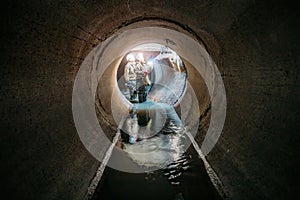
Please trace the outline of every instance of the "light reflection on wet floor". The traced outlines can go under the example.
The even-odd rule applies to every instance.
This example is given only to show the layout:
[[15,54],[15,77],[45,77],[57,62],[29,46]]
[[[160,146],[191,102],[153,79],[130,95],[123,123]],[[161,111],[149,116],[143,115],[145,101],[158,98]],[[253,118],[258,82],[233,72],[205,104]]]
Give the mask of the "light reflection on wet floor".
[[138,199],[149,200],[157,199],[158,200],[194,200],[199,199],[208,200],[219,200],[221,199],[211,182],[206,172],[203,164],[197,153],[191,145],[187,150],[186,142],[187,138],[184,133],[185,129],[169,124],[169,126],[164,127],[162,131],[153,137],[141,140],[131,144],[125,140],[122,141],[122,149],[134,162],[146,168],[159,167],[160,169],[143,173],[132,173],[122,172],[108,167],[105,169],[103,177],[99,184],[93,199],[110,200]]
[[[184,129],[173,124],[169,124],[168,126],[163,128],[160,133],[151,138],[143,139],[132,144],[128,142],[123,142],[123,149],[132,160],[139,165],[145,167],[156,167],[162,169],[163,174],[166,176],[172,185],[176,185],[180,184],[180,175],[191,166],[189,160],[190,156],[185,153],[187,147],[185,144],[187,139],[184,133]],[[153,172],[149,172],[145,179],[148,179],[152,176]]]
[[[125,163],[127,159],[135,165],[129,164],[130,169],[137,166],[136,170],[144,169],[141,171],[136,171],[133,173],[115,170],[107,166],[95,193],[93,199],[111,199],[115,200],[120,199],[140,199],[147,200],[160,199],[164,200],[168,199],[173,200],[204,199],[214,200],[215,199],[221,199],[218,193],[211,182],[202,161],[192,145],[185,132],[186,128],[182,126],[181,122],[173,107],[164,104],[148,101],[138,105],[136,110],[124,119],[120,127],[121,133],[121,138],[117,147],[115,147],[111,157],[114,158],[114,152],[121,151],[124,156],[117,159],[110,159],[109,162],[115,162],[119,164]],[[135,137],[133,141],[129,139]]]

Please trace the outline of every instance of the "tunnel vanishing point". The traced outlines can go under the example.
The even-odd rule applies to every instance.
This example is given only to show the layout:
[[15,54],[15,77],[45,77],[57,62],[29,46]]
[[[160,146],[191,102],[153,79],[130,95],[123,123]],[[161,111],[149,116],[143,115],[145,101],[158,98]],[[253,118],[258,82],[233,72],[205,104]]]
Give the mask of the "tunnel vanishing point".
[[[119,165],[110,164],[102,169],[110,144],[118,146],[119,142],[114,139],[118,131],[121,112],[126,113],[131,105],[122,95],[117,84],[118,68],[126,53],[145,44],[162,45],[174,50],[183,60],[187,81],[173,106],[183,122],[192,128],[194,141],[204,153],[202,161],[207,163],[220,182],[224,198],[239,200],[267,199],[272,200],[298,199],[299,181],[300,85],[299,81],[300,59],[300,24],[297,6],[288,1],[249,0],[233,1],[201,0],[111,0],[4,1],[1,10],[1,175],[1,195],[8,199],[38,199],[81,200],[89,198],[87,194],[101,186],[101,180],[95,181],[99,172],[111,168],[118,169]],[[170,78],[167,72],[164,81],[171,87],[175,80]],[[116,178],[110,188],[125,186]],[[201,199],[203,191],[199,190],[193,199]],[[189,199],[182,193],[174,199]],[[134,191],[129,191],[134,199],[144,199],[133,195]],[[99,137],[99,126],[103,134]],[[104,179],[111,180],[107,174]]]

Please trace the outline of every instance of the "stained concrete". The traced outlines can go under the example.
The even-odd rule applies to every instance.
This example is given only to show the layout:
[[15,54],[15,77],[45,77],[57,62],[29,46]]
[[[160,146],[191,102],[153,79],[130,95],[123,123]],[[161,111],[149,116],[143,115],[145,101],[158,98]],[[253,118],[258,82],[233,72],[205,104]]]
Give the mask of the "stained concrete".
[[[227,95],[227,115],[225,125],[220,140],[207,158],[229,192],[233,199],[292,199],[299,188],[298,178],[299,154],[299,75],[299,21],[297,7],[286,1],[216,1],[212,0],[202,1],[191,0],[183,1],[142,0],[64,1],[6,1],[1,8],[1,151],[1,187],[2,195],[9,195],[11,199],[83,199],[89,184],[95,173],[99,162],[89,154],[80,141],[75,128],[72,116],[72,90],[76,74],[84,58],[94,47],[126,25],[145,19],[165,20],[176,24],[201,39],[217,65],[222,75]],[[204,121],[202,127],[207,127]]]

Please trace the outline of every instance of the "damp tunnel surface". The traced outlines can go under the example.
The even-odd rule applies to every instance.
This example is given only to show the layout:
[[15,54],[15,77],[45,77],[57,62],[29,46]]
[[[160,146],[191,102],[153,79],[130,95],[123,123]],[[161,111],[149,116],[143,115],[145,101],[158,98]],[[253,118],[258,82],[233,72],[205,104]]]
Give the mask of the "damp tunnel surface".
[[[4,1],[1,11],[1,128],[1,186],[3,195],[10,199],[88,199],[90,191],[101,191],[104,187],[107,199],[119,182],[130,187],[129,179],[117,169],[122,167],[114,155],[125,145],[127,152],[144,149],[138,146],[114,140],[122,113],[127,113],[131,103],[123,98],[117,83],[117,70],[126,53],[142,44],[154,44],[167,45],[179,55],[185,66],[187,77],[187,85],[173,111],[189,126],[195,143],[190,142],[190,147],[199,146],[204,160],[198,159],[198,164],[179,172],[183,178],[181,182],[176,179],[166,189],[156,182],[163,179],[155,169],[142,177],[143,172],[135,174],[131,181],[141,180],[151,182],[148,192],[166,199],[169,193],[173,199],[190,199],[211,198],[208,194],[196,187],[198,180],[206,180],[214,191],[219,183],[229,199],[295,199],[299,186],[299,133],[299,24],[299,18],[296,8],[292,3],[277,1],[158,1],[119,0],[115,1],[37,1],[28,1]],[[181,145],[176,137],[166,134],[173,143],[164,144],[169,147],[159,152],[166,156],[175,154]],[[77,102],[72,99],[81,71],[92,76],[81,76],[87,84],[79,84],[78,98],[93,97]],[[226,94],[226,115],[214,111],[224,108],[224,104],[214,101],[221,98],[218,86],[223,86]],[[95,138],[99,136],[100,126],[106,139],[100,145]],[[182,168],[186,167],[187,156],[178,163],[168,163]],[[130,158],[142,164],[149,156],[138,157],[134,155]],[[213,173],[221,181],[213,183],[210,179]],[[83,141],[80,131],[91,133]],[[152,144],[161,144],[167,140],[151,140]],[[105,169],[101,167],[101,159],[108,160]],[[112,154],[112,160],[105,155],[109,148]],[[222,127],[216,122],[215,118],[224,120]],[[191,158],[197,158],[199,153],[193,150]],[[74,103],[80,107],[79,113],[74,111]],[[124,173],[131,173],[132,167],[127,167]],[[167,154],[166,150],[174,148],[173,154]],[[168,177],[178,175],[165,171]],[[104,175],[98,180],[101,169]],[[115,143],[115,148],[110,149],[111,143]],[[90,67],[83,70],[84,63]],[[153,167],[154,159],[148,162]],[[172,189],[182,187],[182,191]],[[120,187],[125,192],[133,192]],[[85,125],[78,127],[78,122]],[[212,134],[221,131],[219,135]],[[140,184],[141,189],[146,185]]]

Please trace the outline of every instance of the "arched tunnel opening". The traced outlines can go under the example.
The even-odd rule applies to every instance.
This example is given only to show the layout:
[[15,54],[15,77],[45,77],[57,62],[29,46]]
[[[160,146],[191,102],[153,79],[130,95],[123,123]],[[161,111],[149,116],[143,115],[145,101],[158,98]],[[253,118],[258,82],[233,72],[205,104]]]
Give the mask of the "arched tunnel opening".
[[[101,118],[116,129],[120,120],[119,113],[113,113],[122,109],[126,114],[133,106],[148,100],[157,103],[164,103],[168,106],[173,106],[175,109],[177,114],[181,116],[180,104],[183,98],[191,98],[191,94],[186,90],[197,90],[197,94],[192,93],[194,99],[189,100],[189,104],[193,100],[197,111],[191,117],[199,118],[199,116],[209,113],[210,107],[210,98],[206,84],[198,70],[185,59],[181,59],[177,53],[166,46],[166,44],[148,43],[137,46],[134,46],[134,48],[124,55],[114,58],[108,57],[112,60],[105,70],[102,76],[97,79],[98,83],[95,97],[96,99],[96,107],[97,113],[101,115],[100,120]],[[151,88],[149,87],[148,91],[142,92],[142,95],[146,93],[146,98],[139,99],[136,92],[135,101],[130,100],[129,88],[126,85],[124,68],[126,63],[126,55],[135,53],[137,56],[142,50],[148,61],[152,62],[152,68],[149,79],[151,83]],[[133,39],[131,41],[138,44],[144,42],[143,40]],[[171,61],[174,57],[178,58],[178,61]],[[147,85],[143,79],[142,86],[146,86]],[[165,38],[161,42],[169,41],[169,39]],[[151,37],[155,38],[155,34],[151,33]],[[189,111],[185,111],[186,118],[190,109],[190,107]],[[138,30],[134,28],[133,32],[138,32]],[[162,28],[159,32],[161,35],[160,31],[166,31]],[[133,33],[125,33],[129,35]],[[144,51],[148,51],[146,55]],[[192,79],[188,79],[189,75]],[[193,56],[198,56],[197,53]],[[181,64],[175,63],[180,62]],[[149,29],[154,29],[150,27]],[[133,37],[140,38],[135,36]]]
[[[274,1],[197,1],[131,0],[71,1],[6,1],[1,8],[1,113],[1,188],[6,199],[70,199],[74,200],[101,199],[232,199],[297,199],[299,187],[299,133],[299,37],[299,18],[295,6],[288,2]],[[133,79],[126,73],[126,66],[129,62],[128,55],[132,55]]]
[[[126,173],[122,175],[118,174],[119,180],[130,179],[133,175],[128,173],[144,173],[145,181],[131,184],[139,187],[138,191],[153,190],[153,185],[159,185],[168,191],[168,185],[162,181],[155,183],[147,181],[148,177],[151,172],[159,169],[169,176],[170,185],[181,185],[181,174],[190,167],[192,154],[197,159],[202,158],[206,164],[202,166],[203,170],[213,170],[204,158],[218,141],[224,121],[226,112],[226,96],[220,73],[206,50],[204,45],[186,34],[173,29],[178,26],[162,20],[143,20],[125,27],[125,32],[121,29],[98,46],[86,57],[77,75],[73,92],[73,114],[77,130],[83,143],[90,153],[102,163],[98,170],[102,172],[106,165],[112,168]],[[184,197],[190,199],[195,194],[187,188],[192,184],[207,191],[208,198],[218,198],[225,194],[215,173],[204,172],[208,177],[203,178],[203,183],[190,180],[189,184],[185,183],[184,187],[177,187],[161,196],[159,191],[143,195],[143,199]],[[125,197],[123,190],[113,193],[107,193],[106,187],[95,190],[102,180],[95,180],[89,187],[94,189],[89,192],[90,198],[106,198],[120,199]],[[99,123],[86,122],[89,116],[96,116]],[[215,131],[210,131],[211,116],[216,116],[217,112],[219,116],[212,119]],[[115,173],[110,174],[108,179],[114,179]],[[212,106],[214,110],[214,115],[210,115]],[[86,132],[90,128],[96,132]],[[93,112],[93,105],[96,109],[96,115]],[[163,173],[156,174],[156,179]],[[194,173],[193,178],[200,177]],[[114,185],[114,183],[107,183],[104,185]],[[208,131],[203,128],[198,127],[208,127]],[[193,79],[189,79],[190,72]],[[94,104],[88,105],[92,102],[94,97]],[[193,138],[197,136],[197,143]],[[190,148],[191,144],[195,146]]]

